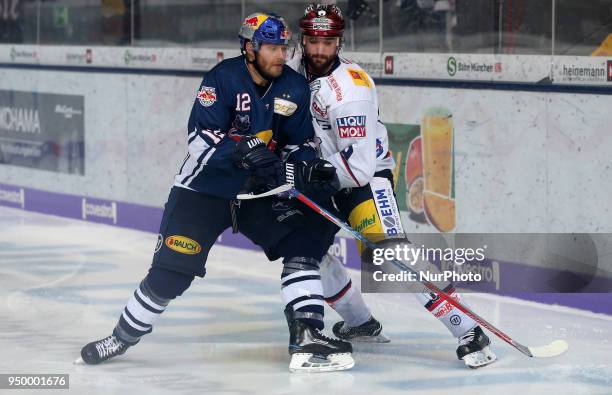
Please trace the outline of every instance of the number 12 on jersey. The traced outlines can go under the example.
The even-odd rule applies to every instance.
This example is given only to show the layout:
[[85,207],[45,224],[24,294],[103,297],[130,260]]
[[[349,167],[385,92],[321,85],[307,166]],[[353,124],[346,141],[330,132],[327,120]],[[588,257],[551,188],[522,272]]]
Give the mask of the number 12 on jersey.
[[250,107],[251,99],[248,93],[238,93],[237,96],[237,100],[236,111],[249,111]]

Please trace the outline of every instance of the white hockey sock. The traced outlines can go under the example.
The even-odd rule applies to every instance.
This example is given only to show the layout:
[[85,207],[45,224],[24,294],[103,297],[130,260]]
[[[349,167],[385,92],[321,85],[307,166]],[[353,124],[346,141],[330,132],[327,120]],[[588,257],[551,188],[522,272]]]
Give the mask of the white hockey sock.
[[348,326],[354,327],[362,324],[371,318],[371,312],[365,303],[360,291],[352,285],[352,282],[343,264],[337,258],[327,254],[323,259],[321,265],[321,274],[323,286],[323,294],[327,303],[341,316]]
[[353,327],[358,326],[369,320],[371,316],[371,312],[365,303],[363,299],[360,291],[353,286],[350,279],[346,286],[339,294],[334,297],[328,298],[325,299],[328,304],[341,316],[348,326]]
[[[473,319],[449,303],[440,298],[432,292],[433,293],[420,293],[414,294],[423,305],[429,311],[445,325],[454,337],[459,337],[474,327],[478,325]],[[454,287],[450,286],[443,290],[457,300],[461,301],[461,295],[455,292]]]

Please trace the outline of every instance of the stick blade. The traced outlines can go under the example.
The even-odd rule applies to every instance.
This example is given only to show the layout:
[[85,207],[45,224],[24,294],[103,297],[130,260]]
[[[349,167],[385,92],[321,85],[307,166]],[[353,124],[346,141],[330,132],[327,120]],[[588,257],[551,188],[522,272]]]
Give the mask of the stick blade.
[[248,200],[266,197],[278,195],[289,191],[292,187],[291,185],[285,184],[271,190],[258,194],[250,193],[242,194],[238,194],[237,197],[238,200]]
[[558,356],[562,354],[567,351],[569,346],[567,342],[563,340],[555,340],[547,345],[538,347],[529,347],[529,351],[530,351],[533,357],[542,358],[549,358]]

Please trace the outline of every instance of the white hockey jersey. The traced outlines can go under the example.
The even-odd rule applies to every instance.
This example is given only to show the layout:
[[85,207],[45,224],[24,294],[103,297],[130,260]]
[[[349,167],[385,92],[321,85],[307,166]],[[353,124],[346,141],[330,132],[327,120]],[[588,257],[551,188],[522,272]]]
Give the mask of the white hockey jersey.
[[[360,66],[341,57],[333,71],[327,76],[318,78],[310,83],[311,93],[311,112],[316,135],[320,138],[322,157],[330,162],[336,167],[341,187],[346,188],[364,186],[370,182],[375,172],[387,169],[393,170],[395,163],[388,149],[388,137],[386,128],[378,117],[378,101],[376,88],[371,78]],[[305,68],[301,61],[301,56],[297,56],[287,63],[292,68],[308,78]]]

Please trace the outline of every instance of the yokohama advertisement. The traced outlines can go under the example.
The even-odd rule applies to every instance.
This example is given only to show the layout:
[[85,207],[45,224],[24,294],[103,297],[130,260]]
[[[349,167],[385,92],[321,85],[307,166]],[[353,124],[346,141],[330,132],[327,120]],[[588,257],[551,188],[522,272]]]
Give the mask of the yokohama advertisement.
[[63,95],[44,93],[0,90],[0,164],[32,168],[57,172],[83,175],[85,171],[84,148],[84,96]]

